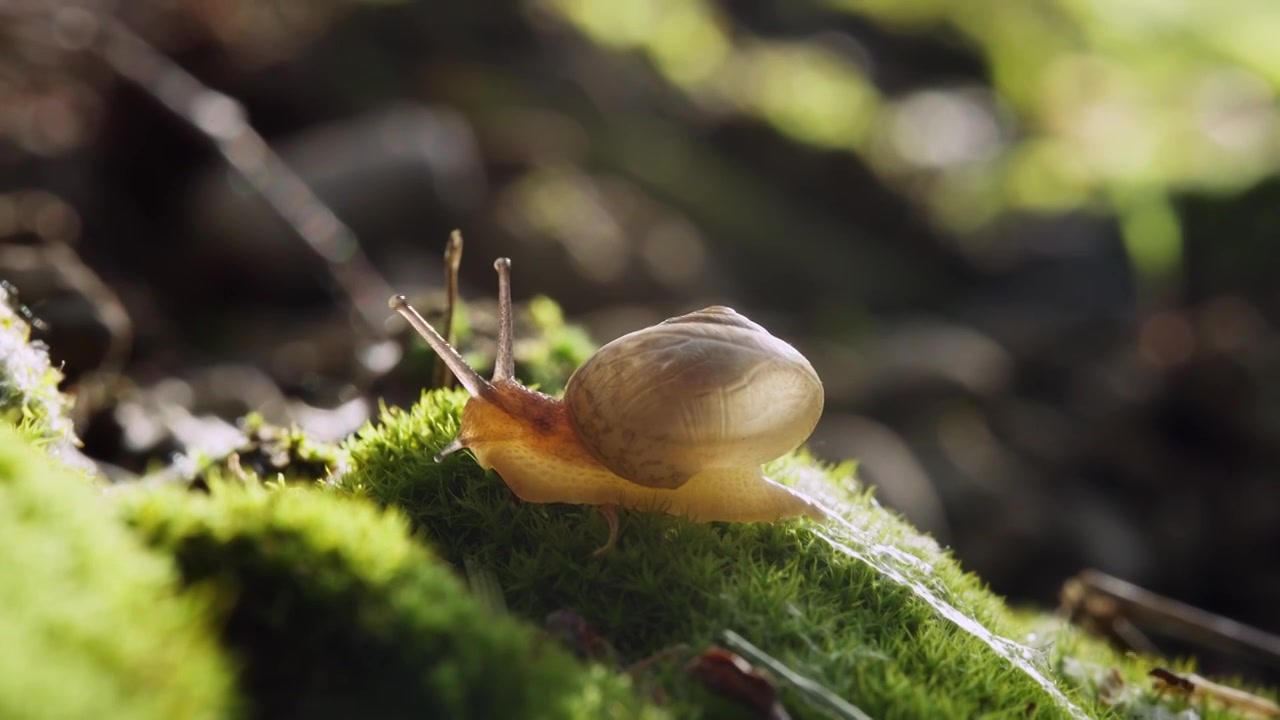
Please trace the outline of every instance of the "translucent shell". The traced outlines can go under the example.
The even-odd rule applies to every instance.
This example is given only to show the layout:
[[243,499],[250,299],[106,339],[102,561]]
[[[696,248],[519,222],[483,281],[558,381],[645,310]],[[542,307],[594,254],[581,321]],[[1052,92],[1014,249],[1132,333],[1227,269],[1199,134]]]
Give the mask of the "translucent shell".
[[631,482],[654,488],[677,488],[705,468],[757,467],[799,446],[811,433],[822,413],[824,397],[821,381],[810,363],[797,350],[730,308],[715,305],[626,335],[604,346],[570,377],[564,398],[572,426],[589,451],[610,471]]

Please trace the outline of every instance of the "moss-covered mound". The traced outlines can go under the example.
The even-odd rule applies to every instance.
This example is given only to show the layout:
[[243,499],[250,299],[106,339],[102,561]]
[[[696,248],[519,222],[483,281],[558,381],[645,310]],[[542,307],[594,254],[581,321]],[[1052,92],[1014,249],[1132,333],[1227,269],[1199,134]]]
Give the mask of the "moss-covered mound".
[[0,281],[0,419],[15,425],[24,437],[59,454],[78,445],[68,413],[69,403],[57,387],[63,375],[51,365],[47,351],[43,345],[30,340],[30,325],[4,283]]
[[585,668],[556,645],[510,617],[484,611],[446,567],[411,539],[403,516],[319,488],[215,484],[209,496],[168,489],[126,495],[122,503],[126,518],[149,543],[174,554],[187,584],[210,591],[226,609],[224,640],[243,662],[242,683],[254,716],[263,718],[634,717],[649,714],[626,678],[602,667]]
[[227,659],[217,650],[204,604],[178,594],[175,571],[165,559],[145,550],[112,516],[102,497],[84,480],[31,448],[8,426],[0,422],[0,716],[8,720],[101,718],[165,720],[230,717],[232,705],[232,677]]
[[[1059,717],[1079,713],[1080,698],[1066,698],[1047,677],[1048,665],[989,635],[1004,630],[1004,606],[930,542],[866,497],[849,493],[851,468],[823,469],[800,456],[774,463],[772,474],[842,506],[855,529],[824,532],[844,548],[835,547],[811,526],[798,523],[701,525],[653,513],[624,513],[620,546],[604,558],[590,556],[606,535],[606,524],[590,508],[519,503],[495,475],[483,473],[464,452],[436,465],[431,456],[455,434],[463,392],[431,392],[409,412],[391,410],[350,445],[350,470],[340,479],[345,488],[403,508],[449,560],[496,574],[511,609],[533,619],[566,606],[580,612],[630,660],[682,642],[698,648],[720,641],[723,630],[735,631],[792,669],[879,717]],[[680,712],[697,712],[695,680],[672,672],[672,693]],[[794,691],[784,696],[794,715],[818,718],[820,712]],[[938,608],[959,612],[948,620]]]
[[[773,669],[783,690],[781,698],[793,718],[860,717],[858,709],[875,718],[1174,717],[1189,709],[1205,720],[1250,717],[1237,707],[1155,691],[1146,673],[1161,664],[1189,673],[1194,665],[1117,653],[1055,617],[1013,612],[928,538],[854,488],[851,467],[826,467],[799,452],[766,468],[773,478],[803,489],[843,516],[828,527],[796,521],[767,524],[698,524],[654,513],[623,512],[619,545],[603,558],[591,555],[607,535],[606,522],[589,507],[526,504],[515,498],[496,475],[482,472],[469,455],[456,452],[437,465],[432,456],[456,434],[465,392],[432,391],[410,410],[390,409],[348,444],[348,469],[337,481],[344,490],[402,508],[448,561],[495,579],[511,611],[534,621],[560,609],[572,609],[593,625],[593,645],[608,641],[627,662],[650,659],[685,643],[692,654],[739,635],[766,655],[752,659]],[[727,709],[675,660],[653,662],[642,679],[670,697],[669,709],[676,717],[723,717]],[[743,716],[744,705],[728,706],[728,716]]]

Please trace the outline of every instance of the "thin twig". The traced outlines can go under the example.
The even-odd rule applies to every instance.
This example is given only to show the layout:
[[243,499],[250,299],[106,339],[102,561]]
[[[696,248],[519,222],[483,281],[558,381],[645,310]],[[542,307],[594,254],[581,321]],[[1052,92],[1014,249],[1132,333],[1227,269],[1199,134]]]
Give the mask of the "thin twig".
[[1280,637],[1222,616],[1211,613],[1163,596],[1096,570],[1086,570],[1064,584],[1063,607],[1074,617],[1082,615],[1104,624],[1114,624],[1121,621],[1147,627],[1167,635],[1275,666],[1280,666]]
[[245,112],[238,100],[205,86],[115,18],[105,15],[88,16],[83,8],[58,12],[54,23],[97,23],[97,41],[89,45],[116,73],[134,83],[213,142],[233,170],[254,189],[283,218],[310,249],[326,261],[329,271],[352,307],[375,336],[383,335],[386,301],[393,291],[363,252],[355,233],[325,206],[301,178],[287,166],[245,119]]
[[[458,277],[463,248],[463,238],[460,230],[453,230],[446,247],[444,256],[446,295],[446,303],[443,321],[442,335],[449,344],[454,344],[453,331],[458,295]],[[453,387],[454,376],[445,363],[437,357],[434,370],[433,387],[446,388]]]
[[1169,691],[1187,697],[1211,700],[1240,714],[1251,717],[1270,718],[1280,717],[1280,706],[1270,700],[1240,689],[1216,683],[1196,674],[1183,675],[1161,667],[1157,667],[1148,672],[1158,693]]

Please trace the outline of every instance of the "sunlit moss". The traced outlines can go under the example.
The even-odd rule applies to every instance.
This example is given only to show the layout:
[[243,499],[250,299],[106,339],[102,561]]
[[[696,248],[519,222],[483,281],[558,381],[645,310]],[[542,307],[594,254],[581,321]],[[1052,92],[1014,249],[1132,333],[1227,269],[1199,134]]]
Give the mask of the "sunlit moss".
[[316,441],[300,428],[272,425],[259,413],[251,413],[237,422],[244,439],[230,453],[214,458],[191,458],[189,479],[198,487],[206,487],[211,480],[230,478],[243,482],[292,482],[311,484],[324,477],[341,463],[341,458],[335,445]]
[[173,487],[126,492],[117,498],[122,515],[143,541],[175,557],[186,585],[216,599],[226,616],[221,639],[241,660],[240,680],[250,717],[352,718],[356,717],[657,718],[662,716],[633,691],[627,679],[610,668],[586,667],[515,618],[491,613],[470,597],[459,580],[412,537],[401,514],[320,488],[229,483],[213,485],[209,494],[190,493]]
[[[1015,615],[977,579],[964,573],[938,544],[881,507],[852,481],[852,466],[825,467],[801,451],[766,466],[769,475],[818,496],[852,524],[848,530],[792,521],[760,524],[694,523],[654,513],[623,512],[620,544],[603,558],[590,555],[607,534],[604,521],[588,507],[520,503],[495,474],[482,472],[466,453],[455,453],[436,464],[432,455],[456,435],[465,392],[433,391],[410,409],[389,409],[347,446],[352,466],[338,481],[343,490],[400,508],[447,561],[490,578],[512,613],[538,622],[552,611],[569,608],[584,616],[627,662],[638,660],[687,644],[691,653],[722,640],[725,629],[740,634],[794,671],[877,717],[915,718],[1026,717],[1117,717],[1094,679],[1114,666],[1133,685],[1134,696],[1123,709],[1149,714],[1173,705],[1141,686],[1151,660],[1116,654],[1075,629],[1039,615]],[[695,679],[682,672],[680,658],[657,662],[636,679],[643,686],[660,688],[677,717],[736,717],[742,711],[724,710]],[[793,718],[829,717],[805,693],[784,683],[782,698]],[[1206,718],[1234,718],[1232,713],[1214,707]],[[991,633],[1026,642],[1032,650],[1010,644]],[[1043,677],[1058,699],[1036,682]]]
[[0,283],[0,421],[6,421],[16,426],[27,439],[48,448],[57,455],[80,444],[69,416],[70,404],[58,388],[63,376],[51,363],[47,350],[43,344],[31,341],[31,323],[22,313],[16,299],[12,297],[6,283]]
[[216,644],[214,609],[202,594],[181,596],[176,571],[166,557],[148,551],[116,523],[100,490],[68,468],[57,466],[0,420],[0,649],[0,717],[15,720],[49,720],[99,717],[126,720],[210,720],[233,717],[236,704],[230,660]]
[[[852,487],[851,467],[828,468],[801,454],[770,464],[770,475],[846,506],[846,516],[874,540],[866,552],[903,552],[908,582],[902,584],[832,547],[803,523],[745,524],[697,524],[654,513],[624,513],[620,545],[603,559],[590,556],[605,536],[604,522],[587,507],[520,503],[495,475],[483,473],[464,452],[434,463],[432,455],[457,433],[457,418],[465,393],[428,392],[411,410],[390,409],[348,446],[351,468],[340,480],[342,488],[402,508],[448,561],[492,574],[512,611],[534,621],[559,608],[571,608],[586,616],[626,659],[637,660],[685,642],[696,650],[718,640],[726,628],[739,632],[801,674],[814,679],[875,716],[922,717],[1025,716],[1062,717],[1065,711],[1030,678],[978,637],[936,614],[919,592],[933,593],[980,625],[1003,628],[1002,605],[973,578],[963,574],[932,540],[917,533]],[[644,681],[661,684],[681,717],[705,713],[707,691],[670,661],[655,667]],[[793,717],[820,717],[793,688],[784,694]]]

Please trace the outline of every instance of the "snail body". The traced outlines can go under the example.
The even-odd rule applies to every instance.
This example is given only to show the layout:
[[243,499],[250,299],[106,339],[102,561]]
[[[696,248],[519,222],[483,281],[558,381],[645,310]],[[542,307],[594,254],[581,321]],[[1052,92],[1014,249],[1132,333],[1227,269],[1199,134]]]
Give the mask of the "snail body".
[[424,337],[471,395],[463,410],[459,434],[436,458],[464,448],[470,450],[483,468],[495,470],[516,496],[533,503],[568,503],[601,506],[610,522],[611,536],[602,551],[613,545],[618,528],[612,507],[660,511],[698,521],[769,521],[801,516],[822,520],[827,514],[810,499],[765,477],[760,466],[799,446],[811,434],[823,409],[822,383],[810,364],[798,351],[730,308],[713,306],[623,336],[602,347],[568,379],[563,401],[524,387],[514,379],[509,259],[494,262],[499,275],[499,340],[493,380],[486,381],[399,295],[389,303]]

